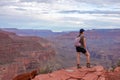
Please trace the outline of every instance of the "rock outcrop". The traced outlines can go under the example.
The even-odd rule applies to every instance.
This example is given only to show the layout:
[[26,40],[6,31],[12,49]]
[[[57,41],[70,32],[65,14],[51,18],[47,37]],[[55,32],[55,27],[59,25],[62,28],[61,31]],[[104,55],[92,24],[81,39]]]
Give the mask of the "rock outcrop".
[[74,67],[72,68],[59,70],[48,74],[42,74],[37,76],[32,80],[105,80],[105,72],[106,72],[102,66],[94,66],[96,67],[89,68],[83,67],[80,69],[78,69]]
[[106,80],[120,80],[120,67],[116,67],[114,70],[114,72],[106,72],[106,75],[105,73]]
[[37,70],[33,70],[35,71],[32,71],[28,73],[25,73],[17,76],[12,80],[30,80],[34,78],[37,74]]
[[75,68],[75,67],[67,69],[64,69],[52,72],[53,73],[45,74],[41,74],[37,76],[33,79],[31,80],[120,80],[120,69],[119,71],[120,67],[116,67],[118,68],[114,69],[113,73],[112,71],[110,71],[109,72],[103,68],[103,66],[95,66],[91,68],[89,68],[83,67],[79,69]]

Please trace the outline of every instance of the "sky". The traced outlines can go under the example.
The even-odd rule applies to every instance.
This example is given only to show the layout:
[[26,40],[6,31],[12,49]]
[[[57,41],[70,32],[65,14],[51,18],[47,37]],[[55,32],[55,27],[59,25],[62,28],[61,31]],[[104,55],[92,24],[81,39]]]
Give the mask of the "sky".
[[9,28],[28,29],[46,29],[54,31],[70,31],[79,30],[80,28],[89,29],[113,29],[120,28],[120,0],[0,0],[0,28]]

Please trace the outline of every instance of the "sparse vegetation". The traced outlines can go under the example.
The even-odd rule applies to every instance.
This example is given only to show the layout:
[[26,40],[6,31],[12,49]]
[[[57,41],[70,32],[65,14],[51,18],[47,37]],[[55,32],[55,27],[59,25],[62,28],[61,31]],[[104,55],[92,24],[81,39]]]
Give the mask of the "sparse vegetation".
[[115,71],[113,70],[117,67],[120,67],[120,60],[118,60],[118,62],[113,64],[112,62],[110,71]]
[[118,66],[120,67],[120,60],[118,60],[117,65]]
[[43,74],[50,73],[57,70],[61,68],[61,66],[56,58],[52,59],[41,65],[41,66],[39,70],[39,74]]

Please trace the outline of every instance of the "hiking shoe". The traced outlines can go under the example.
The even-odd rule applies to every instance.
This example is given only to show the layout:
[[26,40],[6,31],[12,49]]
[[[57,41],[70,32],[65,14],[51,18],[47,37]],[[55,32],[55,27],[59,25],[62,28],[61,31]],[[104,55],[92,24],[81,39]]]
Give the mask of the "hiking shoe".
[[90,63],[87,63],[86,66],[88,68],[90,68]]
[[77,65],[77,69],[80,69],[81,67],[78,63]]

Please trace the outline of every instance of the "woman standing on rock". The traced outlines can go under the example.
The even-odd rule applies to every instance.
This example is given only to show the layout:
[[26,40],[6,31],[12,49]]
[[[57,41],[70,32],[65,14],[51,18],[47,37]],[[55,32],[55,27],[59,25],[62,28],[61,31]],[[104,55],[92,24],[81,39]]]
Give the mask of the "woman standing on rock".
[[86,31],[84,29],[80,29],[79,34],[76,38],[75,40],[75,44],[77,55],[77,68],[81,68],[80,63],[80,53],[82,53],[86,55],[87,63],[86,62],[86,67],[90,68],[90,54],[87,49],[86,46],[86,39],[84,35],[84,31]]

